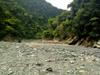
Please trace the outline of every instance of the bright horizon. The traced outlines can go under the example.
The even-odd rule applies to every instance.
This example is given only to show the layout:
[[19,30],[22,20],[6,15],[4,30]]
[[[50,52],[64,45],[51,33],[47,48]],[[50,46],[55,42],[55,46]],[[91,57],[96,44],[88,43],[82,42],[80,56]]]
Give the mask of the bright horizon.
[[67,5],[71,3],[73,0],[45,0],[50,3],[54,6],[60,9],[68,10],[67,9]]

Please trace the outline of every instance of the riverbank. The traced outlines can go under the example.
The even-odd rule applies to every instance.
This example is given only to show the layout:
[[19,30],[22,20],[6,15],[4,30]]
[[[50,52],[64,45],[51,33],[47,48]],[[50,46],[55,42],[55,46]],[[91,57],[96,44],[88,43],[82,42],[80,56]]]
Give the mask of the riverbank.
[[63,44],[53,44],[47,43],[29,42],[24,42],[20,43],[12,42],[0,42],[0,75],[100,75],[100,49],[94,48],[96,49],[92,48],[88,47],[88,48],[81,46],[74,46]]

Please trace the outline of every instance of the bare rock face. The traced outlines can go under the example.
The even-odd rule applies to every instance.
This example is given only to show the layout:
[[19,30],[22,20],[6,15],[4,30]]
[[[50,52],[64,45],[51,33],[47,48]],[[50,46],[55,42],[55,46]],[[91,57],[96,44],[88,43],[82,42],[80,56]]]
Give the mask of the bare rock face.
[[40,66],[40,67],[44,65],[41,63],[36,63],[36,66]]
[[66,41],[68,43],[66,44],[73,45],[81,45],[87,47],[93,47],[95,41],[91,38],[89,37],[82,38],[74,37],[72,38],[71,38]]
[[68,39],[67,42],[69,45],[74,45],[78,42],[78,38],[76,37],[75,37]]
[[82,45],[88,47],[92,47],[94,43],[94,40],[89,37],[88,37],[84,39],[82,43]]

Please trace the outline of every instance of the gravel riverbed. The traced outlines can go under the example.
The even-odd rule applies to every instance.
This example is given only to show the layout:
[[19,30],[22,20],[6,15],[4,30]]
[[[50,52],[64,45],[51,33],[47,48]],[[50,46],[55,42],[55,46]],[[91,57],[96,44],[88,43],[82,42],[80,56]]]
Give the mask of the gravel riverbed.
[[40,43],[29,43],[21,42],[23,43],[0,42],[0,75],[100,75],[100,49],[92,48],[87,48],[80,46],[71,46],[64,44],[50,44],[44,43],[46,44]]

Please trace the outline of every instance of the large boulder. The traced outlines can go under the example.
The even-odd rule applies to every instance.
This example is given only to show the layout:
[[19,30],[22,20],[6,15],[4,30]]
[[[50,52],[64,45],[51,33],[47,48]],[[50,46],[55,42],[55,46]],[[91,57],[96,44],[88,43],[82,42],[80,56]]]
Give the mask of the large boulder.
[[96,42],[93,47],[96,48],[100,48],[100,40]]

